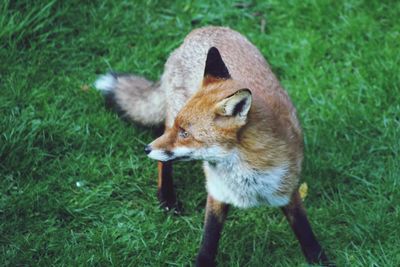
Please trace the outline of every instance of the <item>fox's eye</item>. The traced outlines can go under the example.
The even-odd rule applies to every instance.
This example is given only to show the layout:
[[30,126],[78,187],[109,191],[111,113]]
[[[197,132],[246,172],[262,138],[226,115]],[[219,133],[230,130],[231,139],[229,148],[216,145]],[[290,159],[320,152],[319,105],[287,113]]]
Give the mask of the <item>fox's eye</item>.
[[189,133],[183,129],[180,129],[179,136],[183,138],[187,138],[189,135]]

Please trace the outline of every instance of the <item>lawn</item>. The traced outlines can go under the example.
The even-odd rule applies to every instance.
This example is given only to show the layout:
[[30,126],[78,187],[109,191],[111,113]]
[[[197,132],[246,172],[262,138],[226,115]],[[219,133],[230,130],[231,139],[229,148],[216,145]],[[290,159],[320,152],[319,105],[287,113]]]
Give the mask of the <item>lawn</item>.
[[[206,195],[200,163],[176,163],[175,178],[178,196],[183,203],[184,213],[178,217],[159,209],[156,194],[157,163],[145,157],[142,147],[156,137],[153,129],[144,128],[122,120],[104,106],[102,96],[91,87],[96,76],[111,69],[123,72],[132,72],[156,81],[162,72],[167,55],[179,45],[189,30],[206,25],[221,25],[228,26],[244,34],[261,50],[295,103],[305,134],[306,153],[302,178],[309,188],[305,204],[314,230],[329,255],[340,266],[400,266],[400,22],[400,1],[313,1],[179,1],[171,4],[167,1],[18,1],[4,0],[0,7],[0,266],[186,266],[192,263],[200,244]],[[297,266],[306,265],[299,246],[280,210],[264,206],[247,210],[231,209],[223,234],[217,259],[221,266]]]

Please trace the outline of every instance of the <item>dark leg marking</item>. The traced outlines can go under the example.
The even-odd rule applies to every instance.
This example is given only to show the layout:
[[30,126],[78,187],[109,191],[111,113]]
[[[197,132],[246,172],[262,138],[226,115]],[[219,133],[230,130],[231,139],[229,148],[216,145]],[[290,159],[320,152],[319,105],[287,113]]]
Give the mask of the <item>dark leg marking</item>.
[[179,214],[181,209],[177,203],[175,191],[173,185],[173,179],[172,175],[173,169],[172,162],[158,162],[158,197],[161,207],[167,211],[174,210],[174,213]]
[[324,251],[318,242],[313,232],[309,222],[298,191],[296,191],[293,195],[290,203],[282,209],[301,246],[302,251],[308,263],[313,264],[320,264],[324,266],[334,266],[334,264],[329,261]]
[[204,231],[202,243],[201,247],[196,260],[196,267],[209,267],[216,266],[215,259],[217,253],[219,240],[220,238],[224,222],[226,218],[228,211],[228,205],[224,203],[218,201],[214,199],[209,195],[207,200],[205,220]]

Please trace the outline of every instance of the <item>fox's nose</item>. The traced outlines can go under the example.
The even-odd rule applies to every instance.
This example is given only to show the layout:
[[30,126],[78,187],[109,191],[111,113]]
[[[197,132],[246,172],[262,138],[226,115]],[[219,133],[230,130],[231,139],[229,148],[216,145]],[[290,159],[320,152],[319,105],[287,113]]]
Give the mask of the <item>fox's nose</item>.
[[149,154],[151,151],[152,150],[150,145],[146,145],[144,149],[144,152],[147,154]]

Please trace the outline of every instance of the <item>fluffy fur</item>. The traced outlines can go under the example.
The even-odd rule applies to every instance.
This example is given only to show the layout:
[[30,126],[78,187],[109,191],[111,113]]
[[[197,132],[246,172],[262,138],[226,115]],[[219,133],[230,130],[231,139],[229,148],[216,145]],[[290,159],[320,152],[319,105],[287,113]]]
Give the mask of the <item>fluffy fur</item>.
[[152,83],[144,78],[133,75],[109,73],[99,77],[94,84],[95,88],[102,92],[105,95],[112,98],[119,110],[121,110],[125,116],[136,122],[149,126],[154,125],[158,125],[165,121],[165,112],[166,98],[164,92],[160,88],[158,83]]

